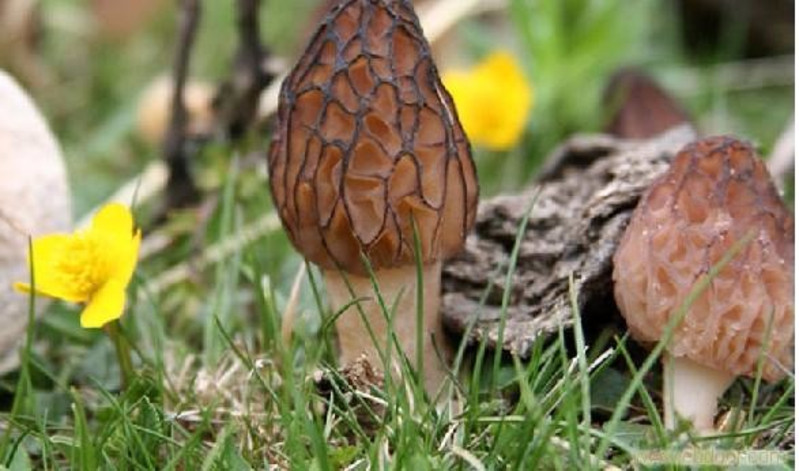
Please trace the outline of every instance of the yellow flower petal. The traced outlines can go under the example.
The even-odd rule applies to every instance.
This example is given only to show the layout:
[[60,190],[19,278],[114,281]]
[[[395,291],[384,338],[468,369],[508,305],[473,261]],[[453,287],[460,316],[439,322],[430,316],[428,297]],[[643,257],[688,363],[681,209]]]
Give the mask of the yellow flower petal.
[[[133,218],[128,208],[119,204],[109,204],[102,208],[95,216],[88,230],[80,230],[71,235],[49,235],[37,238],[33,242],[33,256],[35,275],[36,293],[59,298],[73,302],[88,302],[81,316],[81,324],[85,327],[99,327],[121,316],[125,305],[125,291],[135,269],[141,238],[141,231],[134,232]],[[28,283],[16,282],[13,287],[19,291],[30,292],[31,288]]]
[[124,205],[117,203],[109,203],[99,210],[93,218],[90,230],[90,234],[97,234],[110,235],[114,237],[129,237],[133,235],[133,218],[129,209]]
[[[80,302],[88,300],[85,293],[75,289],[73,285],[63,282],[62,276],[59,270],[59,261],[69,250],[73,236],[62,234],[54,234],[35,238],[32,244],[33,264],[35,272],[35,282],[37,294],[63,299],[72,302]],[[31,288],[29,283],[14,283],[14,288],[23,292],[30,292]]]
[[460,71],[451,71],[444,74],[442,78],[446,88],[454,100],[459,120],[462,125],[467,136],[471,139],[477,139],[481,133],[480,118],[480,111],[479,107],[475,106],[479,101],[474,99],[474,95],[477,91],[470,74]]
[[468,137],[474,144],[497,150],[505,150],[515,145],[523,133],[532,103],[532,90],[513,56],[506,52],[500,51],[488,56],[470,71],[452,71],[444,74],[443,81],[454,100],[460,121]]
[[137,263],[142,232],[138,229],[135,234],[130,240],[122,249],[118,255],[119,256],[118,263],[114,269],[112,275],[113,278],[121,282],[125,285],[129,283],[135,269]]
[[109,322],[119,318],[123,313],[126,296],[125,290],[126,285],[112,278],[99,289],[88,303],[81,315],[80,322],[82,327],[87,328],[99,328]]
[[90,237],[95,238],[109,256],[110,265],[109,270],[109,276],[127,285],[132,277],[138,258],[138,253],[141,237],[141,231],[132,232],[134,227],[132,214],[126,206],[114,202],[103,207],[94,217],[90,231]]

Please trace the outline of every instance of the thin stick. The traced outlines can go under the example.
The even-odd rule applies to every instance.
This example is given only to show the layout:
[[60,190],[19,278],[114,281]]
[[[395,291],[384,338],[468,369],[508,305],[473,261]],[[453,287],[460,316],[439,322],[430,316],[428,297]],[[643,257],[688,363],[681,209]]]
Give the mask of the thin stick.
[[186,145],[186,129],[187,113],[183,95],[188,72],[191,53],[201,12],[199,0],[182,0],[180,9],[178,49],[173,66],[173,93],[171,107],[171,118],[163,146],[163,152],[169,171],[169,175],[166,185],[166,209],[183,206],[198,197],[199,193],[191,177],[188,166],[189,158]]
[[[150,162],[140,175],[125,184],[109,197],[102,205],[113,202],[129,205],[136,194],[136,201],[140,203],[150,199],[165,187],[169,176],[169,171],[166,163],[162,160],[158,159]],[[78,228],[88,227],[93,217],[101,206],[98,206],[83,216],[77,223]]]
[[214,101],[218,129],[222,129],[233,139],[240,137],[254,121],[259,105],[258,101],[265,87],[270,84],[274,76],[267,68],[268,51],[263,45],[260,37],[259,14],[260,0],[237,0],[237,25],[239,42],[232,74],[219,89]]
[[147,285],[149,294],[156,294],[178,283],[189,279],[194,270],[200,270],[221,260],[262,237],[267,234],[280,229],[281,225],[279,219],[275,213],[270,213],[242,227],[237,231],[235,236],[226,239],[210,246],[199,255],[186,260],[164,271]]
[[767,163],[768,168],[778,187],[782,190],[784,186],[785,177],[791,173],[794,167],[795,151],[795,116],[792,115],[788,123],[776,142]]

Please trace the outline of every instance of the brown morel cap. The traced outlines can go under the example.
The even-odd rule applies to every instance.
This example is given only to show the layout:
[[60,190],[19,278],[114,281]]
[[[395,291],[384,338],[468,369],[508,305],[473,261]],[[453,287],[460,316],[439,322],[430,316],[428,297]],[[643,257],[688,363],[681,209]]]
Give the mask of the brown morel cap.
[[466,235],[474,221],[479,190],[469,144],[458,121],[452,100],[442,84],[414,11],[408,0],[349,0],[334,7],[321,24],[301,58],[281,87],[277,126],[269,154],[270,185],[276,207],[294,245],[309,260],[329,270],[338,266],[351,273],[365,274],[360,252],[366,254],[375,270],[414,262],[412,218],[418,228],[424,262],[444,259],[460,250]]
[[[739,375],[755,375],[761,348],[766,356],[763,374],[767,380],[776,380],[785,375],[774,361],[790,369],[793,364],[794,315],[794,219],[779,196],[763,163],[749,145],[730,137],[712,137],[690,144],[677,155],[669,170],[652,185],[639,203],[614,258],[615,298],[633,337],[641,342],[658,342],[671,314],[677,311],[699,277],[720,261],[735,243],[755,231],[754,238],[726,265],[692,306],[674,333],[668,349],[674,357],[687,357],[700,364]],[[772,331],[766,332],[772,315]]]

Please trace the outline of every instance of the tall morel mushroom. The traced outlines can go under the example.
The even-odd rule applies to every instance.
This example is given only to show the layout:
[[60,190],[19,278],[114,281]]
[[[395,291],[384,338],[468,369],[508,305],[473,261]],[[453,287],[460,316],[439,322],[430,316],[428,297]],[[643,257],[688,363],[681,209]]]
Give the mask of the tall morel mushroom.
[[676,415],[691,420],[697,430],[705,432],[713,429],[718,398],[738,375],[754,376],[758,370],[759,360],[763,359],[762,377],[769,381],[780,380],[793,365],[794,317],[794,219],[778,194],[763,163],[748,144],[729,137],[713,137],[690,144],[677,155],[669,170],[652,185],[639,203],[614,258],[615,297],[633,338],[646,344],[660,341],[671,316],[676,315],[697,281],[728,254],[735,254],[710,281],[709,285],[689,308],[674,330],[664,357],[664,409],[666,427],[675,428]]
[[[368,260],[389,310],[399,297],[392,325],[402,349],[414,365],[417,357],[424,361],[424,381],[429,392],[436,391],[444,376],[448,355],[439,314],[441,261],[460,251],[475,218],[478,195],[477,180],[468,142],[459,123],[451,97],[443,87],[410,0],[351,0],[338,3],[325,17],[306,50],[282,86],[276,129],[269,155],[270,184],[274,202],[292,243],[307,259],[321,267],[334,313],[357,298],[379,345],[375,345],[356,307],[351,305],[336,321],[341,361],[347,364],[365,353],[373,364],[380,365],[378,349],[386,351],[389,329],[375,295],[363,258]],[[423,343],[418,357],[416,333],[417,298],[414,225],[420,241],[423,266],[424,302]]]

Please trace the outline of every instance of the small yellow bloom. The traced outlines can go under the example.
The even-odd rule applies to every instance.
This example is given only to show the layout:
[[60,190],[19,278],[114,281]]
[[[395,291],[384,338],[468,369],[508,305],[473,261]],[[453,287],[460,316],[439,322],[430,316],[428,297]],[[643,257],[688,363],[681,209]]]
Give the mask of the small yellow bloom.
[[[73,302],[87,303],[79,319],[83,328],[98,328],[122,316],[126,296],[125,291],[136,267],[141,236],[141,230],[134,230],[133,218],[129,209],[124,205],[113,203],[105,206],[95,215],[89,228],[77,231],[73,234],[53,234],[35,238],[32,243],[32,250],[36,293]],[[31,288],[28,283],[14,283],[15,290],[30,292]]]
[[469,71],[451,71],[443,75],[443,83],[452,96],[461,122],[468,137],[474,144],[481,145],[493,150],[506,150],[512,147],[519,139],[525,127],[532,105],[532,89],[512,55],[502,50],[491,54]]

